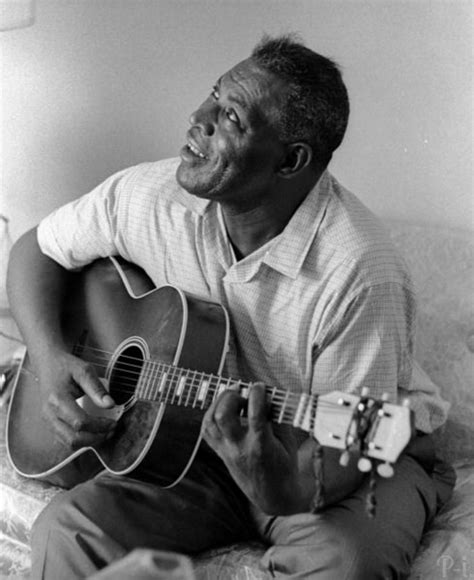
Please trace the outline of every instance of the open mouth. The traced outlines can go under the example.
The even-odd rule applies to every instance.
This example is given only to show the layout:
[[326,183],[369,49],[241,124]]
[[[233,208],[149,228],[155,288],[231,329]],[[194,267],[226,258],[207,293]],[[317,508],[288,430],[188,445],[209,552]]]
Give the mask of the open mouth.
[[189,142],[188,142],[186,146],[187,149],[193,154],[198,157],[202,159],[206,159],[207,158],[196,146]]

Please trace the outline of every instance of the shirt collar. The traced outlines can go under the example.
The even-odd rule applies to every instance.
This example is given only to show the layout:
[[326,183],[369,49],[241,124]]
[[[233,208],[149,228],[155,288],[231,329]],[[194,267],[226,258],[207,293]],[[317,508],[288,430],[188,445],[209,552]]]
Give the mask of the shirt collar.
[[323,219],[330,196],[331,179],[329,174],[326,170],[298,208],[281,234],[274,239],[270,247],[263,257],[262,262],[282,274],[295,279],[299,273]]
[[282,232],[250,255],[236,263],[226,232],[220,206],[213,203],[197,204],[195,209],[200,215],[204,214],[204,220],[207,225],[205,229],[209,236],[208,241],[216,253],[219,261],[228,273],[228,281],[242,283],[249,281],[258,271],[262,263],[286,276],[296,279],[311,247],[325,213],[330,196],[331,184],[331,178],[326,170],[319,180],[300,205]]

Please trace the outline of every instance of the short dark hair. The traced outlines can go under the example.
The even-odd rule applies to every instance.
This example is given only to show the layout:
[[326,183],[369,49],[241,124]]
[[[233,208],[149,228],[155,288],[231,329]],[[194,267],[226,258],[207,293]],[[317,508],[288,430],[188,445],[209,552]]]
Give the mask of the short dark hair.
[[349,114],[349,99],[339,68],[335,62],[313,51],[300,42],[297,36],[291,34],[275,37],[264,36],[252,51],[251,58],[257,65],[281,78],[287,86],[287,94],[281,114],[278,127],[281,139],[285,142],[303,141],[312,146],[317,162],[327,165],[331,159],[333,151],[341,144],[347,125]]

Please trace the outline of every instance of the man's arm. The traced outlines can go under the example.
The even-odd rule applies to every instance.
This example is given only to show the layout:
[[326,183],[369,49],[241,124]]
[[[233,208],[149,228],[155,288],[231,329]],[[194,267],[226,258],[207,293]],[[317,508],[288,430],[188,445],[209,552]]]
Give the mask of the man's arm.
[[67,286],[69,274],[66,270],[44,254],[38,246],[36,228],[22,236],[12,248],[8,268],[7,287],[10,305],[15,318],[28,348],[29,356],[37,374],[44,394],[44,403],[43,412],[59,439],[74,448],[98,442],[108,436],[114,426],[114,422],[104,418],[94,418],[87,415],[77,404],[75,400],[85,393],[100,407],[109,408],[113,406],[113,401],[99,381],[92,366],[70,354],[63,340],[60,317],[61,306]]

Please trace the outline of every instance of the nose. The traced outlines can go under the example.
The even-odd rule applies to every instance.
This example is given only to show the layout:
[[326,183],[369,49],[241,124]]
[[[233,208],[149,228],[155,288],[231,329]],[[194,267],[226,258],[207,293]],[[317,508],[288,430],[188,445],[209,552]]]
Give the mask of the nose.
[[214,103],[210,103],[206,100],[201,106],[192,113],[189,119],[191,126],[196,126],[201,128],[204,133],[208,136],[212,136],[215,130],[216,116],[216,107]]

